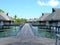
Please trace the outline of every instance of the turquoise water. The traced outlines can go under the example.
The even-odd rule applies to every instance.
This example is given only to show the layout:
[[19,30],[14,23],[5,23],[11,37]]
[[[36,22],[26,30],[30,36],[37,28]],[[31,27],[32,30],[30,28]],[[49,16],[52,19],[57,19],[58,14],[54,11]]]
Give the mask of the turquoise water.
[[10,26],[10,29],[2,29],[5,31],[1,32],[0,33],[0,38],[5,37],[11,36],[15,36],[16,34],[19,30],[19,26]]
[[54,32],[48,32],[49,29],[42,29],[38,28],[41,26],[33,26],[33,30],[34,34],[38,37],[49,38],[56,38],[56,33]]
[[[47,32],[46,30],[48,29],[40,29],[39,26],[32,26],[34,34],[36,35],[34,36],[41,37],[48,38],[52,38],[53,37],[54,38],[55,37],[55,33],[51,34],[51,32]],[[18,32],[20,28],[18,27],[20,26],[10,26],[10,29],[4,29],[4,32],[0,32],[0,38],[5,37],[11,36],[15,36]]]

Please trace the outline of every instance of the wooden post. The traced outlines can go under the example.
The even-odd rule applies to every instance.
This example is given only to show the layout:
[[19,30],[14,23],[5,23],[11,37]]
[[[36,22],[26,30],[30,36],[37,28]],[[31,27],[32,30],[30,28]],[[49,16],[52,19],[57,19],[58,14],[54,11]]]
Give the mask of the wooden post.
[[56,34],[56,40],[55,45],[57,45],[57,38],[58,38]]
[[51,38],[54,38],[52,37],[53,35],[53,27],[51,25]]

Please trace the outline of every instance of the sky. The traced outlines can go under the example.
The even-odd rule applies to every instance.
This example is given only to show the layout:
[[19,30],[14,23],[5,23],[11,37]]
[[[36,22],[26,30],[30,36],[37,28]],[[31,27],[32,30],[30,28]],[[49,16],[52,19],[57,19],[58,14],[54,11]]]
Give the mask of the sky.
[[9,16],[14,17],[14,15],[17,15],[18,18],[27,18],[25,19],[34,18],[39,18],[42,14],[43,13],[51,13],[52,12],[52,8],[60,8],[60,0],[0,0],[0,9],[4,10],[6,13],[9,13]]

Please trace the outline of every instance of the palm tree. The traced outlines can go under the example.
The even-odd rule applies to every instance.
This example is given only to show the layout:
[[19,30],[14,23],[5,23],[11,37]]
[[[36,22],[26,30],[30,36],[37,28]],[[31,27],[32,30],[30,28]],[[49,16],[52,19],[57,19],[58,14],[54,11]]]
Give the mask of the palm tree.
[[15,19],[18,17],[15,15],[14,18]]

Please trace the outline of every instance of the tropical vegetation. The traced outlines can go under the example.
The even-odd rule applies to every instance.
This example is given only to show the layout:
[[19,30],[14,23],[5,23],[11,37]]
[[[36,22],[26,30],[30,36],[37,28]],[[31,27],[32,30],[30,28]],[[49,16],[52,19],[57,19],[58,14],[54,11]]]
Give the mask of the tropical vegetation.
[[20,23],[24,23],[28,20],[27,19],[21,18],[17,18],[16,14],[14,17],[14,22]]
[[[15,23],[25,23],[27,20],[23,18],[18,18],[17,15],[14,15],[14,17],[12,17]],[[6,12],[1,9],[0,10],[0,14],[1,12],[3,13]],[[7,14],[8,14],[8,13],[7,12]]]

